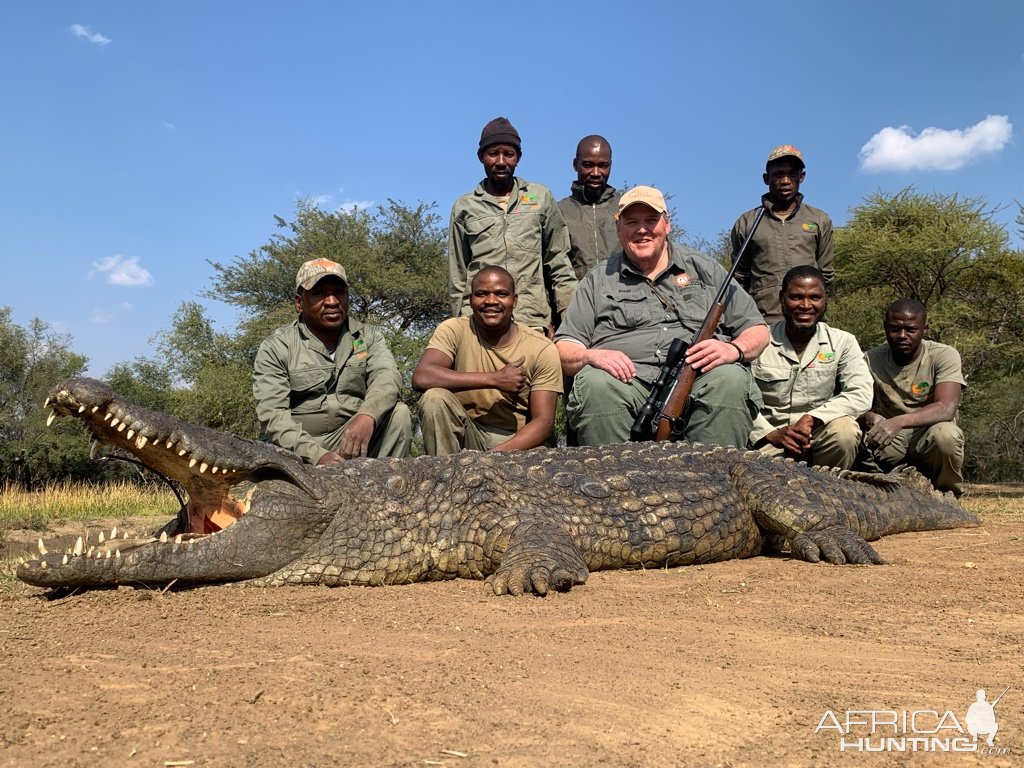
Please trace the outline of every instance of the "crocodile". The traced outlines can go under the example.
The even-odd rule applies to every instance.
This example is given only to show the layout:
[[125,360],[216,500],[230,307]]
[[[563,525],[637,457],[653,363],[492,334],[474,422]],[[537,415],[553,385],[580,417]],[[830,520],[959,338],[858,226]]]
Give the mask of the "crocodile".
[[91,431],[92,454],[110,445],[185,486],[189,501],[161,531],[139,539],[116,534],[91,542],[82,536],[68,551],[52,551],[40,540],[38,554],[19,564],[16,576],[30,584],[52,588],[101,587],[107,585],[201,585],[234,582],[255,585],[385,585],[457,578],[486,579],[495,594],[545,594],[583,584],[591,570],[667,567],[755,556],[770,547],[788,550],[793,558],[811,562],[872,564],[885,562],[867,542],[894,533],[981,525],[952,495],[936,493],[926,479],[908,467],[886,475],[820,469],[750,451],[665,442],[498,453],[467,452],[453,456],[355,460],[314,468],[283,449],[191,424],[130,403],[101,382],[80,377],[55,386],[47,399],[48,423],[61,416],[78,417]]

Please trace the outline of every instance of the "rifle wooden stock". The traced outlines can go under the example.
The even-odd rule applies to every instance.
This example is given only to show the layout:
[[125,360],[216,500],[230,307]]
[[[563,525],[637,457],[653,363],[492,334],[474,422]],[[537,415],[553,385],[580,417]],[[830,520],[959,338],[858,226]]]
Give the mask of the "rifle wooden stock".
[[[670,440],[677,420],[681,417],[698,374],[690,365],[680,361],[678,370],[670,389],[656,418],[656,424],[654,428],[654,441]],[[749,245],[765,213],[765,208],[763,204],[758,210],[751,228],[735,256],[731,267],[723,283],[720,287],[700,329],[689,346],[713,338],[723,315],[729,287],[732,281],[741,258]]]
[[[657,417],[657,422],[654,432],[654,441],[665,441],[671,439],[674,424],[682,415],[698,374],[693,367],[681,361],[679,371],[665,400],[664,405]],[[712,306],[701,327],[690,346],[713,337],[721,320],[725,306],[724,301],[717,301]]]

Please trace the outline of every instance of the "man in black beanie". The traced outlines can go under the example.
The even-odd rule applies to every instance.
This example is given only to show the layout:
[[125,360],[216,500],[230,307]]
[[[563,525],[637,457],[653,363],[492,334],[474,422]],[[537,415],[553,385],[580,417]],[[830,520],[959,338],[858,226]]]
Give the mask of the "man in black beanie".
[[501,266],[513,275],[518,289],[519,302],[515,312],[515,320],[550,336],[557,320],[551,309],[560,316],[571,302],[578,282],[568,256],[570,241],[566,224],[550,190],[545,186],[516,177],[514,173],[522,154],[520,136],[506,117],[498,117],[487,123],[482,130],[477,155],[484,168],[485,178],[473,191],[459,198],[452,207],[449,234],[449,284],[452,316],[470,315],[469,302],[471,279],[484,266]]

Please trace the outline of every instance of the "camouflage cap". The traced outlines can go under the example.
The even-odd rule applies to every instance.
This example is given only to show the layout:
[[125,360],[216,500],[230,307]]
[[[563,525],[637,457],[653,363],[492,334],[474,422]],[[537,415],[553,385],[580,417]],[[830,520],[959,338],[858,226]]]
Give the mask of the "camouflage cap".
[[620,199],[615,216],[616,220],[630,206],[636,204],[644,204],[661,214],[667,212],[667,206],[662,192],[655,188],[647,186],[637,186],[624,193]]
[[770,153],[766,162],[766,167],[774,161],[788,157],[794,157],[800,164],[802,168],[805,165],[802,153],[796,147],[787,144],[776,147]]
[[348,285],[347,275],[343,266],[326,258],[320,258],[307,261],[299,268],[296,278],[296,292],[300,289],[307,290],[311,289],[324,277],[333,275],[339,278]]

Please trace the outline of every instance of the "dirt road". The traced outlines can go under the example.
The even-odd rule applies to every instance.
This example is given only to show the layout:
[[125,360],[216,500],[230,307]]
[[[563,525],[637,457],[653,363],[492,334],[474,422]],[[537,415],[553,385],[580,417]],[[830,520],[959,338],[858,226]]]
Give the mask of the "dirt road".
[[[465,581],[384,588],[209,588],[175,592],[121,588],[49,600],[46,592],[6,580],[0,583],[0,766],[673,766],[1020,765],[1024,751],[1024,622],[1022,618],[1024,519],[988,514],[984,528],[896,536],[876,544],[891,566],[826,566],[770,557],[670,570],[592,574],[585,587],[546,598],[493,598],[482,583]],[[999,726],[993,754],[899,753],[876,756],[853,751],[868,728],[855,724],[844,737],[827,713],[843,728],[849,710],[916,713],[923,737],[960,737],[945,711],[966,729],[965,713],[980,687],[992,698],[1010,685],[995,711]],[[894,730],[884,726],[870,744]]]

